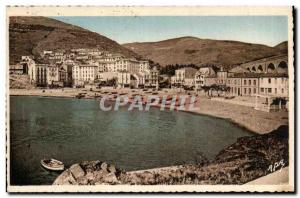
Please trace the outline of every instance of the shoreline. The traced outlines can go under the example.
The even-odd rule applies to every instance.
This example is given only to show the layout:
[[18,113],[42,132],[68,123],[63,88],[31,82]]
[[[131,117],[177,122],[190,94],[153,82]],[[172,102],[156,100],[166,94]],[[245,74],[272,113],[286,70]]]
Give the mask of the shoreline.
[[[210,116],[216,118],[220,119],[224,119],[234,124],[239,127],[246,129],[246,130],[255,134],[265,134],[270,132],[282,125],[288,125],[288,112],[264,112],[255,110],[251,107],[228,103],[209,99],[204,96],[199,96],[198,95],[196,105],[199,109],[195,111],[185,110],[172,110],[175,111],[179,111],[189,113],[196,115]],[[28,90],[24,89],[9,89],[9,96],[36,96],[40,97],[61,98],[74,98],[79,93],[86,92],[88,96],[80,99],[95,99],[93,94],[99,94],[99,93],[90,91],[70,88],[63,90],[61,89],[55,90],[47,90],[44,92],[40,89],[32,89]],[[139,91],[132,92],[128,91],[122,92],[129,95],[138,94]],[[104,91],[106,91],[117,92],[115,93],[120,94],[120,90],[110,89]],[[158,96],[165,95],[171,95],[175,93],[159,93]],[[141,95],[152,95],[147,93],[142,92]],[[103,95],[102,93],[99,95]],[[152,106],[156,108],[158,107]]]
[[[178,110],[179,111],[196,115],[200,115],[212,117],[219,119],[223,119],[254,134],[252,138],[260,138],[259,136],[271,135],[271,132],[278,128],[277,125],[282,125],[285,123],[278,119],[272,120],[272,118],[278,118],[278,116],[287,116],[287,112],[275,113],[269,113],[257,111],[252,108],[239,105],[231,104],[222,101],[210,100],[204,97],[199,96],[196,103],[200,104],[198,111]],[[212,171],[218,164],[227,167],[230,171],[234,162],[226,162],[227,155],[232,156],[225,147],[213,164],[212,162],[202,167],[191,165],[181,165],[166,167],[159,167],[143,170],[138,170],[125,172],[121,178],[118,177],[114,174],[109,174],[104,177],[105,179],[104,183],[115,182],[125,182],[147,184],[147,182],[151,181],[159,175],[166,178],[169,174],[174,175],[170,178],[173,182],[172,178],[175,174],[175,178],[185,178],[185,175],[193,172],[197,172],[197,177],[201,178],[204,177],[207,184],[211,183],[204,172],[208,172],[210,174],[221,174],[222,170]],[[85,90],[70,89],[65,92],[57,90],[47,90],[44,92],[38,88],[34,90],[10,90],[8,97],[9,96],[33,96],[38,97],[61,98],[75,98],[75,95],[81,92],[90,92],[87,96],[81,99],[100,100],[91,96],[97,92],[83,91]],[[256,114],[264,118],[269,121],[268,126],[272,130],[266,131],[260,131],[265,128],[254,128],[254,129],[247,127],[247,124],[257,120],[252,114]],[[56,178],[54,184],[61,184],[68,180],[68,181],[73,180],[70,176],[70,172],[68,168],[68,171]],[[246,184],[254,179],[261,180],[265,174],[261,172],[257,172],[255,177],[244,178],[242,181],[243,184]],[[72,165],[78,169],[82,168],[81,163]],[[243,159],[238,159],[234,163],[244,163]],[[244,118],[240,119],[239,120],[240,114],[244,114]],[[114,90],[110,92],[116,92],[119,94],[118,90]],[[200,179],[196,184],[202,184]],[[261,118],[260,122],[265,122],[265,120]],[[187,172],[183,175],[179,176],[182,172]],[[135,90],[132,94],[138,94]],[[233,182],[241,182],[239,179]],[[89,166],[91,162],[86,162]],[[168,93],[160,93],[164,95]],[[92,175],[87,175],[85,176],[89,177]],[[147,177],[151,178],[149,181]],[[284,176],[288,177],[285,173]],[[250,122],[245,122],[244,120],[248,121]],[[277,123],[275,124],[269,124],[271,123]],[[240,152],[244,152],[242,149]],[[148,95],[144,93],[143,95]],[[129,95],[129,93],[125,93]],[[158,108],[158,107],[152,106]]]

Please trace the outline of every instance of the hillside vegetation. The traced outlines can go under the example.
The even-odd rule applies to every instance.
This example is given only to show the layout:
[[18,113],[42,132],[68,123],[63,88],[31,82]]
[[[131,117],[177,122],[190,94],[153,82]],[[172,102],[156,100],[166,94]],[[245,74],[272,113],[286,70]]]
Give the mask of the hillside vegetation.
[[280,54],[287,53],[287,42],[284,42],[275,47],[271,47],[263,45],[239,42],[235,41],[214,40],[206,39],[202,39],[194,37],[182,37],[156,42],[132,43],[124,44],[124,46],[140,55],[144,58],[150,59],[158,63],[162,66],[180,64],[212,65],[213,64],[218,66],[222,65],[225,67],[230,67],[233,65],[261,58]]
[[44,17],[9,17],[9,42],[10,64],[15,64],[20,60],[20,56],[25,55],[34,55],[38,56],[42,51],[47,50],[66,49],[66,50],[74,48],[90,48],[99,47],[99,48],[110,52],[122,54],[127,57],[139,57],[137,54],[120,45],[116,42],[97,33],[86,30],[80,27],[61,22],[60,21]]

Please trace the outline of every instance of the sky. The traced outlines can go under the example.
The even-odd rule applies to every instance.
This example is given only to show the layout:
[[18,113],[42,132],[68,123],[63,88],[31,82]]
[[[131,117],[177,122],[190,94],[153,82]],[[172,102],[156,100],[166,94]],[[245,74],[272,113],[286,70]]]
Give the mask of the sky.
[[269,46],[274,46],[284,41],[288,41],[288,24],[286,16],[137,16],[89,16],[63,17],[50,17],[67,23],[79,26],[98,33],[116,41],[121,44],[135,42],[151,42],[186,36],[191,36],[206,39],[231,40],[268,45]]

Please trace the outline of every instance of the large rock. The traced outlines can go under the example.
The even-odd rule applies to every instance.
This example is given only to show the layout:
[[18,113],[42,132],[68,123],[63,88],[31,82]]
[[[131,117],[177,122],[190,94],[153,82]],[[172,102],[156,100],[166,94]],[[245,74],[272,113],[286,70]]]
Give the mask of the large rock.
[[105,162],[104,161],[101,165],[101,169],[105,171],[109,170],[108,169],[108,164]]
[[120,183],[119,182],[119,181],[116,176],[115,173],[110,173],[106,175],[103,177],[103,183],[114,184]]
[[73,175],[75,179],[77,179],[84,176],[85,175],[85,171],[83,170],[79,164],[76,164],[72,165],[69,169],[72,174]]
[[70,171],[71,170],[67,170],[65,171],[57,177],[53,184],[54,185],[74,185],[78,184],[78,183],[73,176]]
[[117,171],[115,165],[111,164],[108,166],[108,171],[111,173],[116,173]]

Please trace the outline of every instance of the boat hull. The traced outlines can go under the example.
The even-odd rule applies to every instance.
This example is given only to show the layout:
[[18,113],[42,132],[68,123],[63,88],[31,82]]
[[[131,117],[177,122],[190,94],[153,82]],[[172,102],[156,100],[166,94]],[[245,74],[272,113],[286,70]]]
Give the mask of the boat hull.
[[44,168],[48,170],[55,171],[63,171],[64,169],[64,165],[62,164],[63,163],[57,160],[52,160],[55,162],[61,163],[61,165],[58,165],[54,167],[49,165],[50,164],[46,163],[46,160],[41,160],[41,166]]

